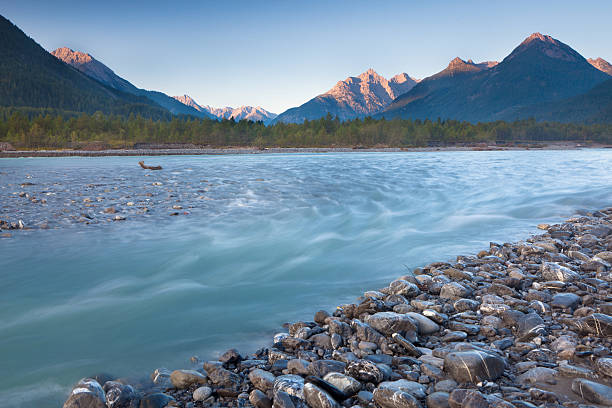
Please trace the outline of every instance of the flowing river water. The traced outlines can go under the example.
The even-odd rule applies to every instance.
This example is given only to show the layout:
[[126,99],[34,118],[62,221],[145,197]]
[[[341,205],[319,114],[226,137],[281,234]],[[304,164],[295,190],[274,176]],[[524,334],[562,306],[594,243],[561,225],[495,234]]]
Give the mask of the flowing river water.
[[[527,238],[540,222],[558,222],[581,210],[612,206],[612,150],[292,154],[201,156],[0,159],[0,220],[21,221],[31,229],[10,231],[11,237],[0,238],[0,406],[5,407],[60,407],[70,388],[79,378],[105,372],[117,377],[145,376],[157,367],[186,368],[192,355],[212,359],[231,346],[248,353],[268,343],[284,322],[312,318],[315,311],[354,301],[364,291],[381,287],[407,270],[433,261],[450,260],[461,254],[475,254],[491,241],[506,242]],[[162,171],[141,170],[136,163],[140,160],[164,166]]]

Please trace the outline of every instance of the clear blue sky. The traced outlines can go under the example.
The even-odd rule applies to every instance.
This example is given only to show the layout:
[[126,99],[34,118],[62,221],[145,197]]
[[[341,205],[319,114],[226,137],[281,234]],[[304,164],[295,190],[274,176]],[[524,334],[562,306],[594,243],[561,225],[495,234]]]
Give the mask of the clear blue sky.
[[515,0],[507,2],[471,0],[439,1],[316,1],[154,1],[63,1],[4,0],[0,6],[0,13],[12,21],[49,51],[64,46],[89,53],[138,87],[159,90],[171,95],[189,94],[201,104],[216,106],[258,105],[277,113],[300,104],[333,86],[338,80],[357,75],[371,67],[387,78],[403,71],[419,79],[441,71],[454,56],[476,60],[500,60],[533,31],[549,34],[571,46],[586,57],[601,57],[612,61],[612,1],[532,1]]

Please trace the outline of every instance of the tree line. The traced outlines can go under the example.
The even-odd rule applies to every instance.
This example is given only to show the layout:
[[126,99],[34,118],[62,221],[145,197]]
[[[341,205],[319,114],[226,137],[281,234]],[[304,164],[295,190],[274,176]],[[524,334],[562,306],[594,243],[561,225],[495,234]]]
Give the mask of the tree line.
[[45,148],[81,148],[94,145],[104,148],[131,148],[138,144],[162,144],[175,143],[214,147],[245,146],[264,148],[269,147],[416,147],[484,143],[537,143],[553,141],[567,141],[612,143],[612,124],[589,124],[538,122],[534,120],[524,120],[513,122],[500,121],[474,124],[455,120],[413,120],[395,119],[391,120],[366,118],[342,121],[329,115],[320,119],[297,124],[278,123],[267,127],[261,122],[205,119],[183,116],[175,116],[168,120],[147,118],[133,114],[127,116],[103,114],[99,112],[90,114],[34,108],[0,108],[0,142],[8,142],[16,148],[34,149]]

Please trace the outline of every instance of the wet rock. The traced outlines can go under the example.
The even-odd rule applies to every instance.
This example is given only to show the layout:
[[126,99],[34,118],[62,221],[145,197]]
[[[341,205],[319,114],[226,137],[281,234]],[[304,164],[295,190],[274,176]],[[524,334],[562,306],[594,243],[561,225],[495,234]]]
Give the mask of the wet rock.
[[235,364],[241,361],[243,359],[242,358],[239,353],[236,349],[229,349],[231,350],[227,350],[224,354],[220,356],[219,361],[225,364]]
[[579,275],[575,272],[568,268],[557,264],[549,262],[544,262],[541,267],[541,274],[543,279],[552,281],[571,282],[578,279]]
[[400,345],[406,350],[408,355],[416,357],[420,357],[423,353],[411,342],[406,339],[398,333],[393,333],[392,338],[396,343]]
[[173,403],[175,403],[175,399],[168,395],[161,393],[157,393],[153,394],[147,395],[141,399],[139,408],[164,408],[168,406],[172,406]]
[[606,358],[600,358],[596,361],[596,365],[598,372],[606,376],[611,377],[612,377],[612,358]]
[[416,284],[407,281],[405,280],[399,279],[392,282],[389,286],[388,291],[390,294],[401,295],[410,298],[417,296],[421,292]]
[[558,374],[557,370],[551,368],[543,367],[535,367],[528,370],[519,376],[517,378],[517,382],[521,384],[553,384],[557,382],[555,378]]
[[475,335],[479,333],[480,329],[480,325],[467,323],[459,321],[452,321],[447,324],[447,328],[448,328],[454,331],[462,331],[468,334]]
[[461,352],[454,352],[447,354],[444,360],[444,370],[451,375],[452,378],[459,383],[467,383],[465,382],[477,383],[484,380],[493,380],[498,378],[503,374],[505,367],[505,362],[503,358],[498,356],[480,351],[465,351]]
[[391,389],[384,389],[376,388],[373,393],[373,399],[378,405],[384,408],[420,408],[420,404],[416,398],[408,393],[401,391],[395,391]]
[[309,339],[314,345],[320,348],[324,349],[328,349],[332,348],[331,338],[328,334],[322,333],[312,335]]
[[184,389],[188,388],[193,385],[206,384],[207,382],[207,376],[197,371],[191,370],[175,370],[170,374],[170,379],[174,387],[178,389]]
[[265,371],[261,369],[255,369],[249,373],[249,379],[254,386],[261,391],[266,392],[273,388],[275,379],[276,378],[272,373]]
[[327,374],[331,372],[336,372],[340,373],[344,372],[346,367],[346,363],[340,361],[332,360],[319,360],[312,362],[309,366],[309,371],[311,375],[319,377],[323,377]]
[[468,298],[472,296],[472,290],[456,282],[451,282],[443,285],[439,294],[440,298],[449,299],[453,299]]
[[544,320],[536,313],[530,313],[525,315],[521,315],[518,319],[518,331],[517,336],[520,341],[525,341],[533,338],[537,336],[544,335],[546,334],[546,328]]
[[594,378],[595,376],[594,372],[590,369],[570,364],[566,361],[562,361],[559,365],[557,369],[560,375],[573,378],[579,377],[586,378]]
[[254,406],[257,408],[271,408],[272,406],[272,401],[268,398],[266,394],[259,390],[254,390],[250,393],[249,398],[249,402]]
[[[377,331],[386,335],[390,336],[394,333],[399,332],[410,332],[417,333],[417,327],[413,319],[406,315],[393,312],[379,312],[369,316],[365,320],[365,322]],[[364,340],[368,342],[372,340]],[[377,343],[379,341],[373,341]]]
[[239,389],[241,380],[238,375],[230,371],[220,367],[215,368],[217,369],[208,369],[208,378],[216,385],[225,389],[233,391],[237,391]]
[[447,379],[449,380],[443,380],[436,383],[433,390],[448,393],[452,392],[453,390],[457,388],[457,382],[451,379]]
[[302,399],[304,398],[303,390],[304,386],[304,379],[297,375],[282,375],[277,377],[274,381],[273,389],[275,396],[280,392],[286,393],[290,396],[296,397]]
[[103,389],[105,393],[107,406],[109,408],[134,408],[137,404],[136,400],[137,396],[132,386],[123,384],[115,381],[109,381],[104,384]]
[[346,323],[339,320],[329,320],[329,333],[332,334],[337,334],[345,338],[349,338],[352,334],[352,330],[350,326]]
[[577,295],[573,293],[561,293],[554,295],[549,305],[554,308],[569,309],[574,309],[581,303],[581,298]]
[[274,398],[272,408],[297,408],[301,406],[298,402],[297,407],[294,401],[297,402],[296,397],[293,397],[287,393],[283,391],[276,391],[274,394]]
[[466,332],[460,331],[449,331],[442,339],[443,342],[447,343],[452,342],[461,341],[465,340],[468,336]]
[[209,398],[212,394],[213,390],[209,387],[200,387],[193,391],[192,397],[194,401],[204,401]]
[[339,408],[340,406],[329,394],[320,388],[315,385],[311,383],[306,383],[303,390],[304,396],[306,401],[311,408]]
[[426,402],[428,408],[450,408],[449,401],[449,393],[445,392],[435,392],[428,395]]
[[477,301],[472,299],[460,299],[456,301],[453,304],[454,309],[458,312],[471,311],[475,311],[479,308],[480,304],[481,303]]
[[321,310],[315,313],[314,320],[315,322],[320,325],[324,325],[326,321],[327,318],[330,317],[329,313],[323,310]]
[[612,406],[612,387],[584,379],[578,378],[573,381],[571,387],[573,392],[579,395],[587,401],[606,406]]
[[98,382],[90,378],[84,378],[77,383],[73,388],[66,402],[64,403],[63,408],[106,408],[106,400],[104,391]]
[[287,370],[292,374],[306,375],[310,374],[309,365],[310,367],[310,362],[306,361],[302,359],[293,359],[288,361],[287,366]]
[[151,374],[151,379],[155,385],[164,391],[168,389],[173,388],[172,380],[170,379],[171,371],[164,368],[158,368]]
[[405,313],[405,315],[413,319],[417,326],[418,333],[422,335],[429,335],[438,332],[440,329],[439,325],[427,317],[421,314],[413,312]]
[[354,378],[360,381],[371,382],[377,384],[384,380],[384,376],[381,370],[377,365],[372,362],[364,360],[359,360],[361,361],[349,363],[345,370],[345,374]]
[[368,404],[373,400],[373,396],[372,392],[367,391],[363,390],[365,391],[360,391],[357,395],[357,400],[363,404],[367,405]]
[[488,408],[489,404],[483,394],[478,391],[469,389],[457,389],[450,393],[449,398],[449,406],[452,408]]
[[612,336],[612,316],[600,313],[593,313],[592,315],[582,318],[578,322],[578,329],[583,332],[594,334],[598,336]]
[[331,372],[326,375],[323,379],[331,384],[337,388],[346,395],[351,396],[359,392],[361,388],[361,383],[353,378],[349,376],[339,373],[335,372]]
[[380,383],[378,387],[380,389],[387,389],[395,391],[401,391],[410,394],[418,399],[422,399],[426,397],[426,387],[418,382],[410,381],[403,379],[393,381],[388,381]]

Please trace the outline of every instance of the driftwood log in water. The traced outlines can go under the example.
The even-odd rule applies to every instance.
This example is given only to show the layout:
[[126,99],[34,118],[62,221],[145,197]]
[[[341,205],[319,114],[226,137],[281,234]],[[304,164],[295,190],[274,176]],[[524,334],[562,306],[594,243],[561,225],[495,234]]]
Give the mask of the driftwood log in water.
[[143,169],[156,170],[160,170],[163,168],[160,166],[148,166],[144,164],[144,161],[140,161],[139,164]]

